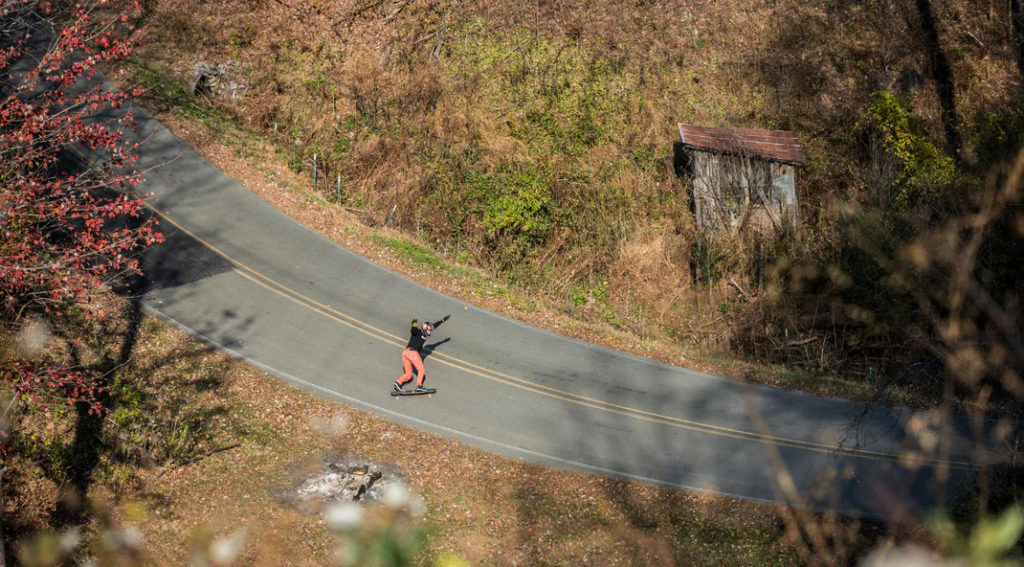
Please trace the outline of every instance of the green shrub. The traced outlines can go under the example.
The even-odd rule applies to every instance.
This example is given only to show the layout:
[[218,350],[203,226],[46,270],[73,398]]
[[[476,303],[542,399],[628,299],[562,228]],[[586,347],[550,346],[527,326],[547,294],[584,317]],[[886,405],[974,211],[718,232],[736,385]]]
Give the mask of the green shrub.
[[551,224],[551,198],[549,189],[534,169],[508,175],[488,175],[483,180],[494,189],[484,209],[482,223],[491,236],[508,235],[517,243],[528,245],[541,241]]
[[1019,150],[1024,139],[1024,114],[1016,113],[988,113],[977,116],[974,120],[971,128],[973,145],[980,164],[986,168],[1003,161],[1012,159]]
[[702,283],[711,283],[720,278],[730,257],[724,246],[715,239],[706,235],[702,234],[693,242],[691,256],[691,268],[695,280]]
[[628,81],[623,71],[614,69],[606,56],[583,45],[576,45],[563,38],[542,38],[526,28],[512,28],[499,33],[467,26],[461,31],[466,39],[454,47],[450,58],[458,65],[452,70],[466,82],[480,76],[484,99],[490,101],[486,106],[509,109],[505,122],[511,135],[524,142],[534,156],[583,156],[586,151],[611,140],[611,132],[621,131],[622,117],[628,115],[628,94],[614,95],[632,91],[624,86]]
[[581,285],[573,286],[570,290],[570,298],[574,305],[578,307],[590,302],[602,302],[608,298],[608,282],[602,281],[595,286]]
[[893,186],[888,188],[887,205],[889,212],[899,215],[905,214],[913,205],[936,195],[940,190],[953,184],[958,176],[954,160],[928,140],[921,120],[911,112],[907,105],[889,91],[874,92],[872,102],[861,118],[857,128],[860,132],[881,137],[883,148],[892,156],[896,158],[900,166],[900,172]]

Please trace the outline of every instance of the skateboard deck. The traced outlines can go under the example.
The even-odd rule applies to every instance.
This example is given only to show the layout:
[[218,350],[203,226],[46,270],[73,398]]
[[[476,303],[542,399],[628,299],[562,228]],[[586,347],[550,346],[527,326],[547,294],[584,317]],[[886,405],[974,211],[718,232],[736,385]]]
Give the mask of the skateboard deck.
[[427,395],[436,393],[436,389],[432,388],[428,388],[423,391],[417,391],[413,389],[406,391],[399,392],[397,391],[391,391],[391,396],[404,396]]

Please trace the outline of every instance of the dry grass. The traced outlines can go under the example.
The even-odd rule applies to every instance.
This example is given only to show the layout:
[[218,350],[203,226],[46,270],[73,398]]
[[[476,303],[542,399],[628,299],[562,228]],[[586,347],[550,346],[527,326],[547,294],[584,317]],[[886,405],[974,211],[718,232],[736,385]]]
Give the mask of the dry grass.
[[[365,226],[380,227],[394,212],[392,236],[410,235],[444,257],[496,275],[515,291],[494,296],[474,293],[474,284],[431,283],[488,307],[573,336],[592,337],[617,348],[743,379],[855,398],[869,396],[870,383],[855,388],[826,374],[843,365],[844,357],[823,352],[836,339],[812,326],[789,329],[804,347],[794,362],[811,371],[800,376],[783,373],[783,315],[758,300],[773,290],[758,291],[757,248],[734,242],[719,246],[733,253],[714,285],[693,286],[689,276],[695,232],[681,183],[668,172],[675,121],[715,125],[791,128],[798,132],[811,163],[799,176],[804,228],[796,248],[820,252],[834,239],[838,216],[835,197],[862,191],[847,133],[875,88],[904,89],[914,108],[939,132],[937,100],[920,55],[913,3],[897,2],[875,9],[821,2],[771,2],[737,9],[731,2],[622,2],[596,10],[585,2],[527,5],[384,2],[365,12],[352,2],[261,4],[258,10],[237,9],[242,3],[163,0],[152,5],[151,35],[139,58],[152,69],[172,69],[185,78],[191,62],[242,59],[251,90],[228,114],[265,134],[242,144],[264,144],[276,123],[279,137],[258,151],[289,153],[299,138],[298,159],[307,169],[314,151],[328,162],[320,184],[342,175],[344,204],[356,211],[352,216],[297,188],[309,187],[309,178],[278,167],[275,180],[293,179],[260,195],[328,236],[402,271],[401,258],[353,236]],[[508,248],[508,241],[489,240],[473,215],[458,230],[441,211],[465,205],[463,176],[530,169],[542,172],[559,215],[551,231],[524,258],[511,260],[493,251]],[[963,115],[1005,108],[1013,80],[998,23],[957,1],[936,7],[958,84]],[[608,136],[576,156],[531,128],[527,113],[548,111],[557,131],[573,119],[576,102],[597,113]],[[735,360],[736,345],[776,366],[769,370]],[[586,85],[597,85],[598,99],[585,104]],[[985,46],[949,26],[958,21]],[[855,368],[878,367],[877,360],[866,360]]]
[[[687,336],[683,351],[725,348],[730,336],[718,306],[737,297],[727,283],[710,292],[691,288],[687,274],[693,233],[683,199],[665,200],[682,190],[665,163],[677,120],[712,125],[768,126],[802,113],[814,95],[848,91],[836,75],[818,85],[806,85],[820,75],[806,72],[814,65],[828,69],[830,56],[813,45],[815,29],[837,25],[825,9],[776,2],[740,9],[728,2],[615,2],[598,8],[584,2],[525,5],[510,3],[390,2],[363,4],[341,0],[313,5],[291,2],[263,3],[255,11],[243,3],[166,0],[152,4],[152,35],[144,58],[171,57],[170,68],[187,69],[190,61],[242,60],[251,89],[236,111],[237,117],[265,133],[278,124],[284,148],[298,138],[301,162],[327,155],[330,178],[342,174],[346,203],[366,211],[362,219],[381,225],[395,205],[394,223],[424,239],[489,271],[505,270],[504,278],[576,317],[667,342]],[[493,250],[509,247],[507,242],[490,242],[479,226],[453,227],[439,209],[460,200],[457,186],[464,172],[483,173],[534,167],[543,172],[565,225],[557,226],[521,261],[511,262]],[[545,127],[566,130],[589,87],[599,94],[594,107],[608,138],[570,157],[562,154],[577,139],[548,139],[534,128],[530,113],[546,114]],[[662,223],[673,218],[654,259],[638,259],[632,237]],[[572,305],[574,289],[607,283],[609,292],[603,305]],[[646,274],[642,291],[631,286],[637,272],[630,264],[664,264],[662,280]],[[830,117],[848,118],[852,103],[846,102],[807,126],[816,129]],[[433,175],[446,166],[455,172],[453,187],[437,187]],[[808,179],[811,207],[819,200],[815,190],[832,182]],[[348,149],[334,152],[340,139]]]

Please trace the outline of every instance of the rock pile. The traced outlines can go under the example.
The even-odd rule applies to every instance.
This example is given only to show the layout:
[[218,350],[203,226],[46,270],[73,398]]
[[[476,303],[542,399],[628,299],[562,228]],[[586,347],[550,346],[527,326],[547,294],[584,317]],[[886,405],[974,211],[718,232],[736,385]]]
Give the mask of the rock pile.
[[278,495],[278,499],[284,503],[307,513],[319,512],[326,505],[344,502],[368,502],[380,500],[391,484],[408,484],[404,476],[396,467],[348,457],[343,456],[325,459],[320,470],[299,480],[293,488]]

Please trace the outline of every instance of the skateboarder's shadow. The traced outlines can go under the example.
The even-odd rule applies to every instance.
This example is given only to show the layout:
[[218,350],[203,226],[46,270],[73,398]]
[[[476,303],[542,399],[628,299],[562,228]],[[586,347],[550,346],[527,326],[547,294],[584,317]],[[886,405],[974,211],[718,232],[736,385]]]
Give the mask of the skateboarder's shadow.
[[451,340],[451,338],[449,337],[443,340],[424,346],[421,350],[421,359],[426,360],[430,354],[432,354],[433,350],[439,346]]

